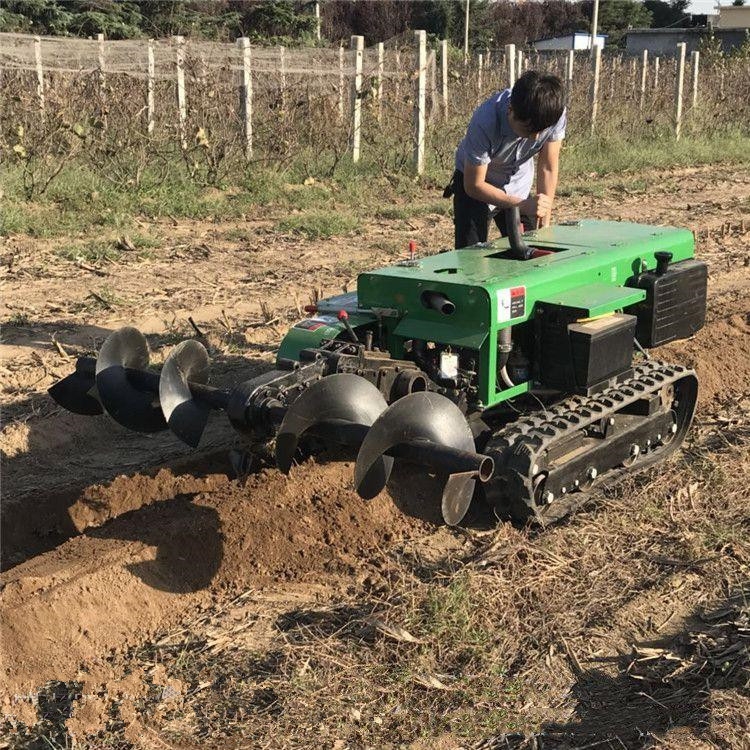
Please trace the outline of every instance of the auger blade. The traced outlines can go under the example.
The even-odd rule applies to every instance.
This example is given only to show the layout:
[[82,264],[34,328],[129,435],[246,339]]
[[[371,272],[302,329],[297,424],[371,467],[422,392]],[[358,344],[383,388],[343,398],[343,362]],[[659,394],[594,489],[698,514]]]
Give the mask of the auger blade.
[[[72,413],[90,416],[99,415],[104,413],[103,407],[96,396],[96,385],[93,370],[93,360],[80,359],[76,364],[76,368],[74,372],[51,386],[48,390],[49,395],[61,406]],[[90,366],[86,366],[90,362]]]
[[[433,392],[416,392],[395,401],[373,424],[360,447],[355,469],[355,486],[359,495],[366,499],[374,497],[385,487],[386,481],[377,468],[378,462],[388,451],[423,463],[436,464],[435,469],[441,470],[441,457],[450,456],[452,450],[462,457],[476,456],[472,434],[464,416],[457,406],[444,396]],[[450,478],[443,493],[442,511],[446,523],[453,525],[459,523],[467,511],[474,491],[476,471],[452,473],[449,467]],[[431,448],[434,453],[434,461],[429,461]],[[491,471],[491,459],[485,459],[490,464],[485,470]]]
[[189,386],[189,382],[203,384],[208,383],[209,373],[209,358],[206,349],[199,341],[187,340],[179,344],[168,357],[163,366],[159,383],[159,399],[163,415],[169,427],[176,436],[193,448],[197,447],[207,423],[210,407],[206,402],[195,400]]
[[474,472],[450,474],[443,489],[441,504],[442,516],[447,525],[454,526],[459,524],[468,510],[476,488],[476,476]]
[[[300,438],[305,432],[319,428],[325,428],[327,434],[335,438],[338,431],[341,443],[349,443],[353,433],[363,434],[387,408],[387,403],[377,387],[363,378],[353,374],[341,373],[324,377],[302,393],[288,409],[280,426],[276,440],[276,460],[278,468],[284,473],[288,473]],[[393,458],[382,456],[373,462],[372,473],[386,483],[393,464]]]
[[128,429],[145,433],[151,433],[166,429],[167,425],[158,402],[155,392],[138,390],[129,380],[125,369],[144,370],[148,367],[150,354],[145,336],[134,327],[124,327],[115,331],[108,336],[101,348],[96,363],[96,385],[100,401],[106,412],[117,422]]

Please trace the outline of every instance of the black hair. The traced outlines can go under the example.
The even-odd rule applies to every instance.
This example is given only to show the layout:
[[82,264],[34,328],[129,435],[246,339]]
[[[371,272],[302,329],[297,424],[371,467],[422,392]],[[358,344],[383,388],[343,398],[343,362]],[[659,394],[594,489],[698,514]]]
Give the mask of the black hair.
[[565,98],[563,85],[561,80],[558,76],[530,70],[521,75],[513,87],[510,101],[515,117],[526,125],[534,132],[539,132],[554,125],[562,116],[565,105]]

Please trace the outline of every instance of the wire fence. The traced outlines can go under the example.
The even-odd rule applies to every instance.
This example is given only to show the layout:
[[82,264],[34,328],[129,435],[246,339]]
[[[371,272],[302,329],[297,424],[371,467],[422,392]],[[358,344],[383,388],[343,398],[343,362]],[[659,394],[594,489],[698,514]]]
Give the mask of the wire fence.
[[443,42],[428,50],[425,32],[416,31],[365,49],[362,37],[353,37],[350,46],[330,49],[316,48],[253,47],[243,38],[232,44],[183,39],[110,41],[0,34],[0,159],[22,161],[27,194],[42,191],[49,175],[64,161],[81,155],[114,180],[140,180],[143,174],[165,169],[176,152],[193,179],[216,185],[235,169],[270,163],[281,169],[293,163],[308,175],[331,176],[344,161],[365,158],[386,174],[408,170],[424,171],[426,162],[450,170],[453,154],[474,108],[490,94],[509,85],[527,68],[554,72],[564,80],[568,94],[569,136],[636,137],[710,133],[721,127],[747,128],[750,117],[750,61],[744,56],[728,57],[716,52],[688,57],[678,44],[675,56],[636,58],[590,51],[526,53],[512,45],[464,60],[460,53]]

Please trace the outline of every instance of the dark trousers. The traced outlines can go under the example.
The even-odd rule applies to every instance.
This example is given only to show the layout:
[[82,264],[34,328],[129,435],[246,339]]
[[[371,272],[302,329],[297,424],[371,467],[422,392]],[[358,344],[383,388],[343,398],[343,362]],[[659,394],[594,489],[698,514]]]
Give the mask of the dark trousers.
[[[463,181],[464,176],[462,171],[456,170],[444,193],[445,197],[453,196],[455,237],[455,248],[458,249],[487,241],[490,217],[490,212],[488,204],[470,197],[465,193]],[[507,235],[505,212],[500,210],[493,217],[495,223],[503,237]],[[532,226],[531,220],[525,216],[521,216],[525,232]]]

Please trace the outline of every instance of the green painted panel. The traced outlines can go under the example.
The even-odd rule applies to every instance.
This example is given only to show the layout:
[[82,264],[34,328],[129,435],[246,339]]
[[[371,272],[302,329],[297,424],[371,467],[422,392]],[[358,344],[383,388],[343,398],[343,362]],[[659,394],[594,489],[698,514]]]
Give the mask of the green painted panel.
[[607,285],[600,283],[595,283],[563,291],[539,301],[554,304],[561,305],[580,310],[582,316],[593,317],[617,310],[645,299],[647,293],[641,289]]
[[406,339],[414,339],[434,341],[477,350],[482,346],[488,334],[487,330],[478,331],[446,323],[429,322],[407,316],[400,321],[394,330],[394,335]]
[[[510,245],[507,239],[419,258],[415,265],[396,265],[361,274],[358,280],[358,300],[361,308],[391,308],[397,316],[383,318],[393,356],[403,356],[401,349],[404,339],[397,331],[401,320],[408,320],[408,331],[425,330],[424,339],[438,341],[438,327],[448,325],[446,332],[455,338],[455,328],[465,328],[467,340],[480,340],[479,398],[487,407],[510,397],[507,391],[497,391],[495,376],[498,332],[509,325],[519,325],[529,320],[538,301],[560,299],[560,295],[573,294],[589,316],[620,308],[642,297],[642,292],[624,290],[623,286],[639,273],[656,267],[655,252],[668,251],[676,262],[694,257],[693,238],[690,230],[619,222],[584,220],[573,224],[552,226],[523,236],[531,247],[555,250],[551,254],[524,261],[506,257]],[[455,304],[455,311],[449,318],[423,304],[424,291],[442,292]],[[616,290],[604,293],[604,288]]]

